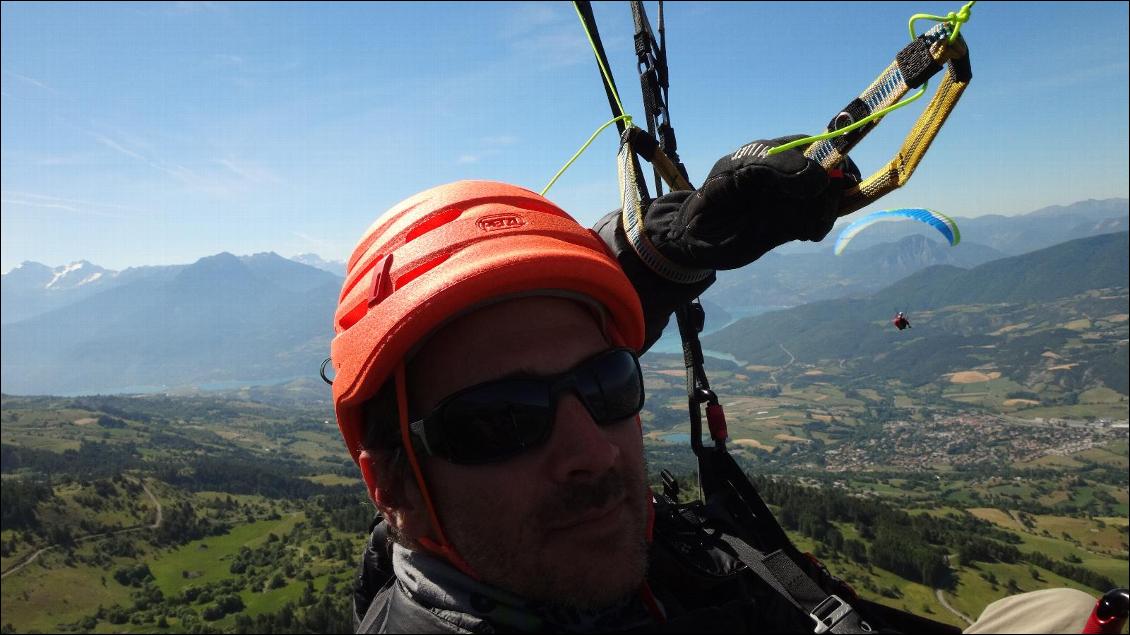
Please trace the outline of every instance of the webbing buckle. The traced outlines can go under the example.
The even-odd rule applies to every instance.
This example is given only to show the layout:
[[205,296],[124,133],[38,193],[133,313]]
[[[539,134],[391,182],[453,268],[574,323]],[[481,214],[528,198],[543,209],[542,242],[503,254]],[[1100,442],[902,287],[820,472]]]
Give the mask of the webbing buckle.
[[825,633],[834,627],[839,621],[852,612],[852,607],[836,595],[832,594],[819,603],[808,615],[816,622],[814,633],[819,634]]

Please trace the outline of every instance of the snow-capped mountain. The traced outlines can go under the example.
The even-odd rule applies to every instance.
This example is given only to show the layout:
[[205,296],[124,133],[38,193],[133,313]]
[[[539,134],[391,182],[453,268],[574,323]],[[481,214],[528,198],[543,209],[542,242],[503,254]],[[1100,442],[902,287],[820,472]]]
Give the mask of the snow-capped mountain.
[[313,253],[303,253],[291,257],[290,260],[332,273],[343,278],[345,274],[345,263],[341,261],[328,261]]
[[30,317],[70,304],[117,285],[120,272],[109,270],[83,260],[65,265],[50,267],[36,262],[26,261],[2,277],[2,297],[0,301],[0,321],[5,324]]

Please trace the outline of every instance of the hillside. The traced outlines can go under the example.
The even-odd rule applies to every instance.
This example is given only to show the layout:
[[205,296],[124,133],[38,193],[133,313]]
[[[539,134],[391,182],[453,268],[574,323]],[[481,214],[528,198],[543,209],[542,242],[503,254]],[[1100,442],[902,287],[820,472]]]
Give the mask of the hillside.
[[[165,396],[56,398],[3,396],[3,440],[0,457],[4,488],[0,567],[3,571],[4,632],[346,632],[349,628],[349,588],[373,512],[354,466],[346,457],[329,406],[276,405],[255,399]],[[839,419],[822,429],[793,430],[790,437],[827,450],[828,467],[769,469],[760,452],[775,459],[805,453],[735,444],[735,451],[800,548],[813,552],[867,598],[957,624],[936,597],[943,588],[950,603],[971,616],[999,597],[1020,591],[1066,585],[1094,594],[1111,585],[1126,585],[1126,434],[1102,427],[1072,428],[995,423],[1025,448],[1077,448],[1062,456],[1037,456],[1013,465],[998,438],[984,442],[995,450],[990,464],[920,472],[924,452],[899,440],[878,466],[840,470],[834,456],[893,438],[885,428],[864,424],[836,438]],[[671,466],[688,486],[690,448],[648,434],[645,447],[652,470]],[[734,415],[732,431],[739,440],[750,435],[748,421]],[[650,384],[668,375],[651,365],[645,369]],[[966,422],[956,425],[983,439],[989,435]],[[902,460],[916,461],[914,470],[900,467]],[[733,395],[724,380],[718,390]]]

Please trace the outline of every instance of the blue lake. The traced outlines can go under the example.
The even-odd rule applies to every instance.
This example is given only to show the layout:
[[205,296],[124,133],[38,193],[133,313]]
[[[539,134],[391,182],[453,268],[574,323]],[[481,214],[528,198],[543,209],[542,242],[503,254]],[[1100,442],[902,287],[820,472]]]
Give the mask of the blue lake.
[[[682,354],[683,350],[676,321],[673,317],[657,342],[650,348],[649,352],[672,354]],[[742,319],[782,308],[783,307],[775,307],[750,306],[727,309],[732,319],[728,322],[712,329],[706,328],[701,335],[708,335],[718,331]],[[729,361],[744,367],[748,362],[736,358],[729,353],[707,349],[703,349],[704,356]]]
[[189,388],[195,388],[206,391],[215,391],[239,389],[245,387],[281,385],[308,375],[284,378],[220,381],[207,383],[171,386],[167,385],[137,385],[111,389],[105,389],[94,391],[87,391],[61,395],[69,397],[74,397],[93,394],[159,394],[174,390]]

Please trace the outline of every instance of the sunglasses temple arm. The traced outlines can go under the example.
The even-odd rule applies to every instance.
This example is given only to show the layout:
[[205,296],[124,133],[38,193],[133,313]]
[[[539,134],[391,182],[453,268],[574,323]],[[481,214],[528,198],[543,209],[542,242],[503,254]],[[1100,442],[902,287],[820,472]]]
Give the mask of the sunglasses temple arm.
[[428,440],[425,428],[425,420],[421,419],[410,423],[409,428],[412,438],[413,445],[419,450],[421,449],[429,456],[433,456],[434,454]]

